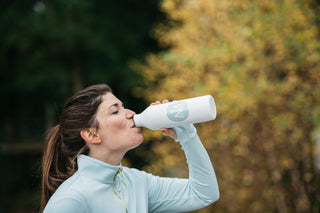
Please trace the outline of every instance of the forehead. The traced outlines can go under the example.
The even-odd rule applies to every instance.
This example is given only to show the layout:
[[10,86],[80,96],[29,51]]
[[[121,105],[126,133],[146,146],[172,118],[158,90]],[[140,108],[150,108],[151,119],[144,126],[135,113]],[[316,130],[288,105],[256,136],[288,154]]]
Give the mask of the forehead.
[[109,92],[107,93],[106,94],[102,96],[102,101],[101,106],[104,107],[109,107],[114,104],[118,103],[122,103],[121,102],[117,97],[112,94],[112,93]]

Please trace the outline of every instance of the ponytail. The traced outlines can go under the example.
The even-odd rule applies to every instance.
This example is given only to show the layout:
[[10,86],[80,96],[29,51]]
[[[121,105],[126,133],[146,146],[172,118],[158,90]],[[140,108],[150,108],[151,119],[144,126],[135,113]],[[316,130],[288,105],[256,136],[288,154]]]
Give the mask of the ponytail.
[[68,164],[61,150],[62,144],[62,138],[60,132],[60,125],[57,125],[51,129],[48,134],[46,140],[46,146],[44,150],[43,158],[42,163],[42,174],[43,172],[42,181],[42,191],[41,208],[41,212],[42,212],[49,199],[62,182],[67,179],[71,175],[68,175],[68,170],[66,164]]
[[96,118],[96,112],[99,106],[102,102],[102,96],[108,92],[112,92],[110,87],[104,83],[99,85],[94,85],[83,90],[69,99],[65,105],[61,117],[60,124],[52,128],[49,132],[46,139],[46,148],[45,146],[42,162],[42,185],[41,212],[43,211],[50,198],[59,186],[77,170],[78,168],[76,160],[79,154],[89,155],[89,149],[85,141],[81,137],[80,133],[82,129],[93,127],[98,128],[99,124]]

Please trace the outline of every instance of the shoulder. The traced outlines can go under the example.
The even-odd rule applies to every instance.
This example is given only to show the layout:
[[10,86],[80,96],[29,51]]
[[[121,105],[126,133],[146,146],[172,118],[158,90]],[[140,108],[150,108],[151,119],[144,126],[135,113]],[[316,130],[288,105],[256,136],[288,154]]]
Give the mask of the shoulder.
[[146,178],[148,173],[145,172],[134,168],[123,167],[123,172],[126,178],[136,181],[145,181]]
[[140,170],[133,168],[131,168],[123,167],[124,175],[127,179],[130,179],[130,181],[136,183],[134,184],[149,186],[150,188],[150,184],[155,183],[156,183],[159,177],[145,171]]
[[72,197],[67,195],[66,196],[62,196],[58,198],[51,200],[50,200],[45,208],[44,213],[58,212],[61,213],[83,213],[87,212],[87,207],[84,202],[76,197]]
[[147,179],[151,177],[156,177],[150,173],[134,168],[123,167],[123,170],[125,174],[134,178],[138,178]]
[[134,168],[130,168],[124,167],[123,168],[124,173],[127,178],[132,180],[136,183],[140,182],[149,187],[153,186],[153,185],[158,183],[160,179],[171,179],[169,178],[162,178],[158,176],[152,174],[145,171],[139,170]]
[[60,185],[60,186],[52,196],[47,204],[45,208],[44,213],[57,212],[62,212],[62,213],[66,212],[70,213],[77,212],[81,213],[82,212],[87,212],[87,207],[86,200],[82,193],[81,192],[81,187],[79,187],[79,175],[76,173],[68,179]]

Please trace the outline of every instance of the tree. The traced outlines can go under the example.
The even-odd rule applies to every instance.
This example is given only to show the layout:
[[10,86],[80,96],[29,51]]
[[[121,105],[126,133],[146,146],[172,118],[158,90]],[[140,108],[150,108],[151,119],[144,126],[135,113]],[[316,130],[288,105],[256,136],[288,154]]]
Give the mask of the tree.
[[[148,88],[148,92],[137,88],[137,93],[145,95],[149,101],[165,99],[180,99],[207,94],[212,94],[216,100],[218,115],[214,122],[197,125],[199,133],[213,160],[221,192],[221,198],[217,203],[198,212],[318,212],[320,208],[320,173],[315,166],[316,142],[312,135],[318,134],[320,111],[320,51],[319,32],[316,9],[310,9],[311,1],[277,0],[263,1],[223,1],[163,0],[161,7],[166,14],[168,21],[157,26],[155,35],[161,46],[168,49],[158,54],[148,54],[146,65],[134,64],[135,69],[140,71]],[[177,173],[184,160],[178,146],[166,142],[152,145],[152,163],[147,170],[162,174],[170,172]],[[160,136],[147,132],[150,140]]]
[[[129,67],[128,63],[132,58],[142,60],[146,52],[153,52],[158,50],[157,43],[149,36],[153,23],[161,17],[157,7],[159,0],[133,1],[70,0],[66,1],[61,0],[51,1],[46,0],[40,1],[13,0],[0,2],[0,32],[1,36],[0,47],[0,90],[2,118],[0,124],[1,129],[0,150],[0,166],[6,170],[0,179],[0,204],[4,212],[14,212],[13,208],[29,211],[30,206],[37,202],[32,203],[24,198],[37,199],[31,193],[39,189],[40,182],[37,167],[33,162],[40,162],[41,154],[41,145],[44,141],[44,136],[47,129],[57,124],[66,98],[86,86],[98,83],[107,83],[112,87],[116,95],[125,103],[128,108],[135,110],[142,110],[145,105],[144,100],[133,97],[132,86],[142,85],[141,77]],[[135,153],[131,153],[127,157],[134,162],[139,162],[139,167],[144,163],[143,159],[137,160]],[[19,151],[12,151],[13,147]]]
[[[125,102],[132,106],[143,105],[143,100],[134,100],[130,89],[135,85],[142,85],[140,77],[128,67],[128,61],[133,58],[141,59],[147,51],[157,51],[157,45],[149,35],[152,23],[160,17],[157,8],[157,1],[135,2],[131,1],[111,2],[97,0],[93,1],[10,1],[2,3],[0,9],[1,13],[0,30],[2,37],[0,45],[1,85],[1,97],[7,100],[7,104],[2,106],[5,111],[9,112],[4,125],[11,126],[6,129],[14,128],[21,120],[21,116],[30,114],[35,110],[37,115],[33,117],[42,117],[49,121],[56,118],[55,111],[60,111],[64,101],[70,95],[88,85],[99,83],[109,83],[114,90]],[[13,130],[8,131],[4,140],[20,140],[22,136],[17,129],[18,134],[10,134]],[[34,134],[40,129],[35,127],[35,130],[26,129]],[[45,121],[40,120],[38,128],[42,126]],[[14,125],[10,125],[10,120],[17,120]],[[23,101],[23,106],[16,104]],[[141,110],[144,106],[136,107]],[[44,115],[38,116],[40,112]],[[22,112],[23,115],[16,114]]]

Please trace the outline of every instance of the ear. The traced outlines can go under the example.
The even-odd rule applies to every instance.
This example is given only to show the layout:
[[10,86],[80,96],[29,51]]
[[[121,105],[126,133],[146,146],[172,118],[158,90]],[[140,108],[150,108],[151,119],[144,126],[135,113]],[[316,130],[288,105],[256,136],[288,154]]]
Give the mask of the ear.
[[95,128],[89,128],[81,130],[80,134],[83,139],[88,143],[96,144],[101,143],[101,139],[97,133]]

